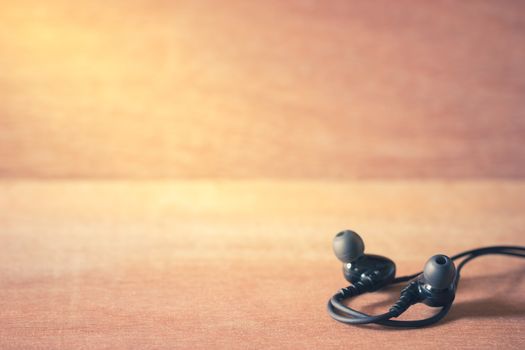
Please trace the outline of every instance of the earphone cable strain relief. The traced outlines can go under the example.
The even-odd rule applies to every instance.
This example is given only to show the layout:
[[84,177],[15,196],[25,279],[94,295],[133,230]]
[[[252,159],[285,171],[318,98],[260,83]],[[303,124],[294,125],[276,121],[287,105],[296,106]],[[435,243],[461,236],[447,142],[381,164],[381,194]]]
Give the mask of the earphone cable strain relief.
[[412,305],[418,302],[420,298],[418,291],[418,286],[417,282],[413,281],[406,287],[402,291],[399,299],[389,310],[393,317],[398,317],[403,313]]
[[341,300],[339,301],[359,295],[368,290],[368,288],[363,282],[359,281],[356,283],[348,286],[339,290],[337,294],[335,295],[336,299]]

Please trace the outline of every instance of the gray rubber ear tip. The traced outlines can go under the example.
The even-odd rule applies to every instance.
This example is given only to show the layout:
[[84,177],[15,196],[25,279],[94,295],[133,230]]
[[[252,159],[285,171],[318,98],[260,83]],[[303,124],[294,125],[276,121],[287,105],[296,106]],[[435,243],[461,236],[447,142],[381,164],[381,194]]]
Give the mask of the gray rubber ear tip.
[[334,238],[333,241],[333,250],[337,258],[343,262],[348,263],[353,261],[363,255],[364,249],[364,243],[362,239],[356,232],[349,230],[339,232]]
[[452,283],[454,281],[456,269],[454,263],[448,256],[439,254],[433,256],[426,262],[423,273],[425,280],[432,288],[439,289],[444,289],[449,287]]

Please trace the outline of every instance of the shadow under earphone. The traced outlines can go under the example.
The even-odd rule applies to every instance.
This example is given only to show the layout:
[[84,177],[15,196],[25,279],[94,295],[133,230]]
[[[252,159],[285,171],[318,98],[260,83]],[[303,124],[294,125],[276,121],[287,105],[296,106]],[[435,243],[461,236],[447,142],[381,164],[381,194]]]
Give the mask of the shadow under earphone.
[[[521,295],[519,288],[513,288],[517,285],[521,284],[525,278],[525,268],[522,268],[509,271],[503,274],[480,275],[469,277],[467,272],[463,272],[456,294],[456,299],[448,315],[442,320],[431,327],[437,326],[464,318],[478,318],[502,316],[506,316],[525,315],[525,301],[517,295]],[[379,301],[363,304],[360,310],[366,313],[372,313],[385,312],[399,296],[400,290],[404,287],[405,283],[390,286],[376,293],[388,297]],[[469,300],[461,297],[468,289],[476,291],[475,299]],[[427,317],[431,314],[429,314],[422,317]]]

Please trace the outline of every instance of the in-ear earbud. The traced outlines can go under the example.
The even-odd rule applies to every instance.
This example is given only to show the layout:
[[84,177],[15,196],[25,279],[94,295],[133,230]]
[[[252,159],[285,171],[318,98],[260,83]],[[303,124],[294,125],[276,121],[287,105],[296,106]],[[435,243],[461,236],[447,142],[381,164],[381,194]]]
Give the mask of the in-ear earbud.
[[452,260],[446,255],[439,254],[431,257],[425,264],[423,272],[410,282],[402,291],[399,300],[391,309],[396,315],[402,314],[409,306],[418,303],[422,303],[434,307],[444,307],[449,305],[454,301],[457,282],[456,268]]
[[337,258],[344,263],[350,263],[354,261],[363,255],[364,251],[364,243],[362,239],[356,232],[349,230],[345,230],[340,232],[334,237],[333,242],[333,250]]
[[456,282],[456,270],[454,262],[446,255],[439,254],[432,256],[426,263],[422,275],[417,279],[419,286],[419,290],[422,302],[430,306],[444,306],[452,302],[455,298]]
[[426,263],[424,267],[423,274],[425,280],[428,285],[433,289],[442,289],[449,288],[453,282],[455,278],[456,269],[454,264],[448,256],[439,254],[431,257]]
[[389,283],[395,278],[395,265],[393,261],[385,257],[376,255],[364,254],[365,245],[362,239],[356,232],[350,230],[346,230],[338,233],[333,240],[333,250],[336,256],[343,264],[343,272],[346,279],[353,284],[361,291],[371,291],[376,290]]

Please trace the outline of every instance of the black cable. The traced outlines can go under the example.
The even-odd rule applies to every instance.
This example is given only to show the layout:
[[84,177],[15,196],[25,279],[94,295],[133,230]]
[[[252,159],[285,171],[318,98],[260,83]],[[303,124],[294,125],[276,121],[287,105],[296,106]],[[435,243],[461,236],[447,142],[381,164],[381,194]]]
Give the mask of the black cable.
[[[435,323],[442,319],[448,312],[453,304],[448,304],[440,309],[439,312],[428,318],[420,320],[394,320],[388,319],[375,322],[367,322],[370,323],[376,323],[385,326],[403,328],[414,328],[427,326]],[[338,303],[329,303],[328,311],[332,318],[334,313],[339,318],[345,318],[339,314],[335,312],[334,308],[344,313],[350,314],[355,317],[346,317],[345,320],[352,319],[358,319],[364,317],[369,317],[371,316],[347,307],[342,304]],[[342,322],[345,323],[352,323],[350,322]],[[358,324],[357,322],[354,324]]]
[[463,260],[458,266],[457,268],[458,272],[459,273],[466,264],[467,263],[476,258],[486,255],[493,255],[491,254],[498,255],[505,255],[513,257],[518,257],[525,258],[525,253],[521,253],[502,251],[498,251],[496,252],[492,252],[476,254],[471,255]]
[[[363,293],[362,289],[349,287],[343,289],[329,300],[327,309],[331,317],[340,322],[351,324],[363,324],[374,323],[386,326],[394,327],[411,328],[427,326],[435,323],[442,319],[447,314],[451,307],[452,303],[443,306],[440,311],[430,317],[420,320],[411,320],[407,321],[401,320],[391,320],[390,318],[397,317],[401,314],[408,308],[408,304],[398,312],[394,312],[392,308],[389,312],[376,316],[372,316],[355,310],[341,303],[343,300],[354,297]],[[451,257],[451,261],[466,257],[457,267],[455,280],[456,288],[459,283],[460,273],[463,267],[470,261],[478,257],[491,254],[505,255],[509,256],[525,258],[525,247],[515,246],[493,246],[474,249],[457,254]],[[395,284],[411,280],[423,272],[419,273],[396,278],[389,284]]]
[[[356,319],[369,319],[374,317],[350,308],[340,303],[334,295],[328,304],[328,312],[332,317],[340,322],[351,324],[377,323],[385,326],[396,327],[422,327],[436,322],[443,318],[449,311],[451,304],[441,308],[439,312],[432,316],[426,319],[418,320],[401,321],[385,319],[382,316],[378,321],[368,322],[355,322]],[[355,317],[346,317],[339,314],[334,310],[334,308],[341,312],[349,314]],[[394,318],[394,315],[390,316]],[[379,316],[386,315],[384,314]]]
[[489,252],[492,252],[514,250],[525,252],[525,247],[519,246],[488,246],[490,247],[485,247],[469,250],[455,255],[450,258],[453,260],[457,260],[455,259],[461,258],[468,255],[476,255],[480,253],[487,254],[492,254]]
[[[380,315],[372,316],[360,313],[359,312],[360,317],[348,317],[338,314],[334,309],[335,306],[330,300],[327,305],[328,311],[332,318],[342,323],[353,324],[360,324],[379,323],[383,322],[393,317],[394,315],[391,311]],[[354,310],[349,309],[353,312]]]
[[[457,254],[451,257],[453,261],[471,254],[478,255],[479,253],[488,254],[499,254],[512,255],[510,254],[501,253],[507,250],[516,250],[520,251],[525,252],[525,247],[515,246],[492,246],[488,247],[474,249]],[[395,284],[408,281],[416,277],[422,273],[422,271],[414,274],[395,278],[391,284]],[[485,253],[487,251],[490,253]]]

